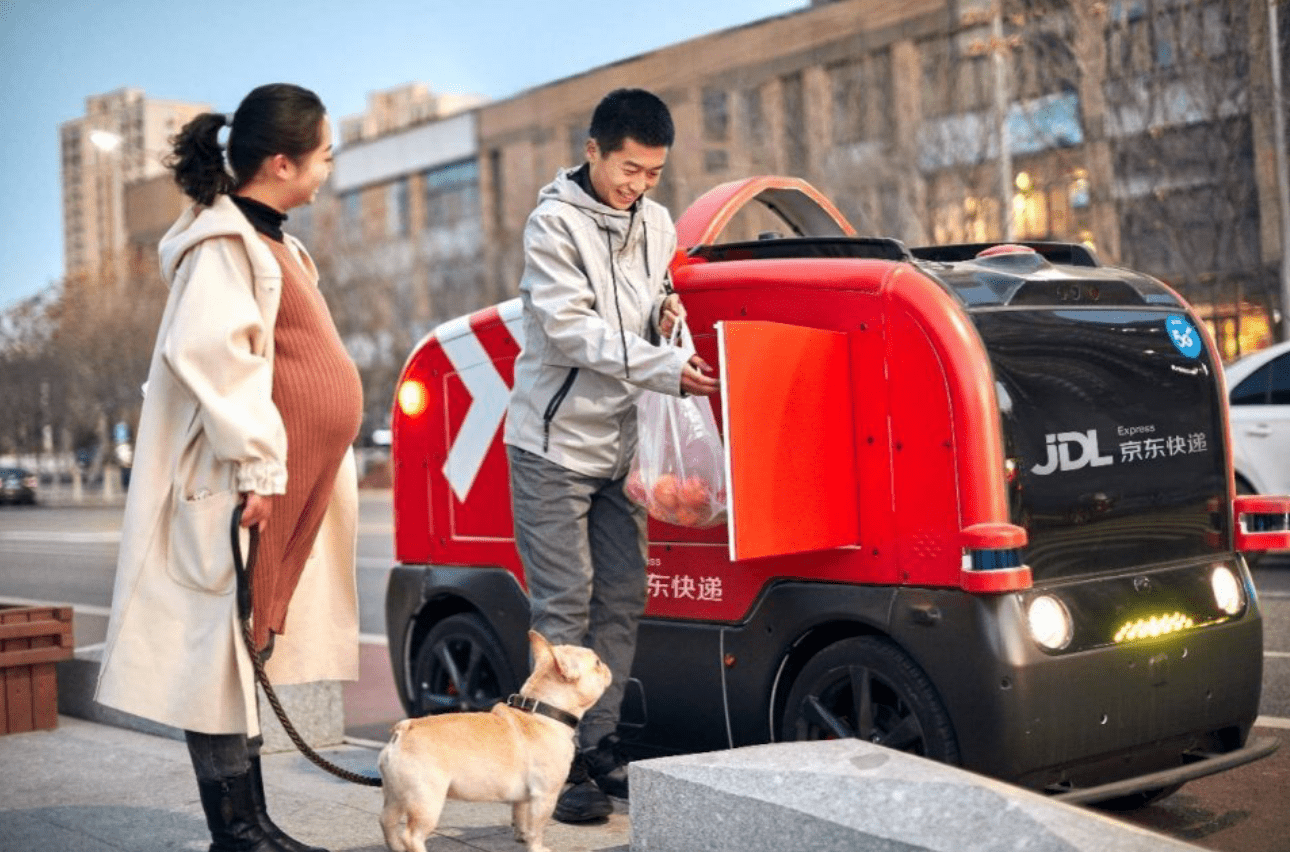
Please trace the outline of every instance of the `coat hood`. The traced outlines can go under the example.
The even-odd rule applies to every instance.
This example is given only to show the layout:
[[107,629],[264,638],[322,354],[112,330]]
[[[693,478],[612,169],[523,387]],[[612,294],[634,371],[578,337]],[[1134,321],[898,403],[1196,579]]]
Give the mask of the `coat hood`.
[[259,237],[251,224],[227,195],[219,195],[210,206],[192,204],[170,228],[159,244],[159,255],[163,280],[170,286],[181,263],[189,249],[208,239],[226,237],[242,238],[256,276],[281,277],[280,270],[272,253]]
[[603,203],[587,192],[574,177],[578,169],[563,169],[558,172],[554,180],[539,192],[539,205],[546,202],[561,202],[573,206],[594,220],[600,227],[622,232],[629,227],[634,213],[645,203],[644,199],[639,200],[633,208],[628,210],[620,210]]

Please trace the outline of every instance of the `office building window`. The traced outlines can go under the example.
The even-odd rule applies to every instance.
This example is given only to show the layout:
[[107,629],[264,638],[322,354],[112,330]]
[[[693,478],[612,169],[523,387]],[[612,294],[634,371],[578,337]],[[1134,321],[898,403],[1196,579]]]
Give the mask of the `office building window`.
[[409,190],[407,178],[400,178],[386,186],[386,236],[394,238],[407,236],[410,231],[410,219]]
[[833,140],[835,144],[846,144],[887,137],[891,121],[890,109],[891,91],[890,52],[883,50],[872,55],[834,64],[828,69],[831,84]]
[[727,142],[729,137],[729,99],[726,91],[717,89],[705,88],[702,92],[703,139],[708,142]]
[[798,176],[805,175],[807,168],[807,148],[804,87],[802,74],[798,72],[781,77],[784,161],[789,173]]
[[431,169],[423,173],[425,209],[425,228],[430,229],[449,226],[467,220],[478,220],[479,199],[478,160],[471,159]]
[[341,227],[343,238],[351,242],[357,242],[363,240],[362,227],[362,208],[360,191],[354,190],[343,194],[340,199],[341,211]]

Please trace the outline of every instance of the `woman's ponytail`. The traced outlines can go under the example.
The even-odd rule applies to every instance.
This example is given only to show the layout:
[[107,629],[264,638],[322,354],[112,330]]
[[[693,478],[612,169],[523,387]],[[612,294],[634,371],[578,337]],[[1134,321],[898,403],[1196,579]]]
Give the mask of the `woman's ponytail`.
[[165,164],[174,172],[175,181],[186,195],[202,205],[211,205],[217,195],[232,192],[235,183],[225,166],[223,150],[218,141],[218,133],[226,123],[226,116],[214,113],[202,113],[191,120],[171,139],[172,151]]

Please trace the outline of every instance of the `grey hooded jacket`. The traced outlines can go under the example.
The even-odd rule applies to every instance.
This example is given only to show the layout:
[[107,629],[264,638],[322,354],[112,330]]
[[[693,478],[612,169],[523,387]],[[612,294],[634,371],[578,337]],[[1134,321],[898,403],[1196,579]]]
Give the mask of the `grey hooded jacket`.
[[562,171],[539,193],[539,204],[530,215],[524,232],[525,266],[521,282],[524,346],[516,364],[503,441],[584,475],[611,478],[625,476],[636,448],[636,398],[642,388],[680,396],[680,374],[692,352],[656,342],[660,306],[671,287],[668,267],[676,247],[676,233],[666,208],[644,197],[626,212],[598,202],[573,179],[574,171]]

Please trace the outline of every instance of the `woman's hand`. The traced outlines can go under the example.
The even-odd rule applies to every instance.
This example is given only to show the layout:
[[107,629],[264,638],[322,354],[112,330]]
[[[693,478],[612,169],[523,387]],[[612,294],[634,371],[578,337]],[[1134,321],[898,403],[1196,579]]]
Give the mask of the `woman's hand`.
[[697,354],[692,356],[688,362],[682,369],[680,384],[683,392],[693,395],[710,395],[720,390],[720,381],[715,377],[704,374],[712,372],[711,367]]
[[676,323],[684,321],[686,314],[684,307],[681,302],[679,295],[672,293],[665,298],[660,309],[659,331],[664,340],[670,339],[674,327]]
[[271,504],[267,497],[253,492],[244,492],[243,497],[243,512],[240,525],[245,528],[257,527],[262,531],[271,513]]

